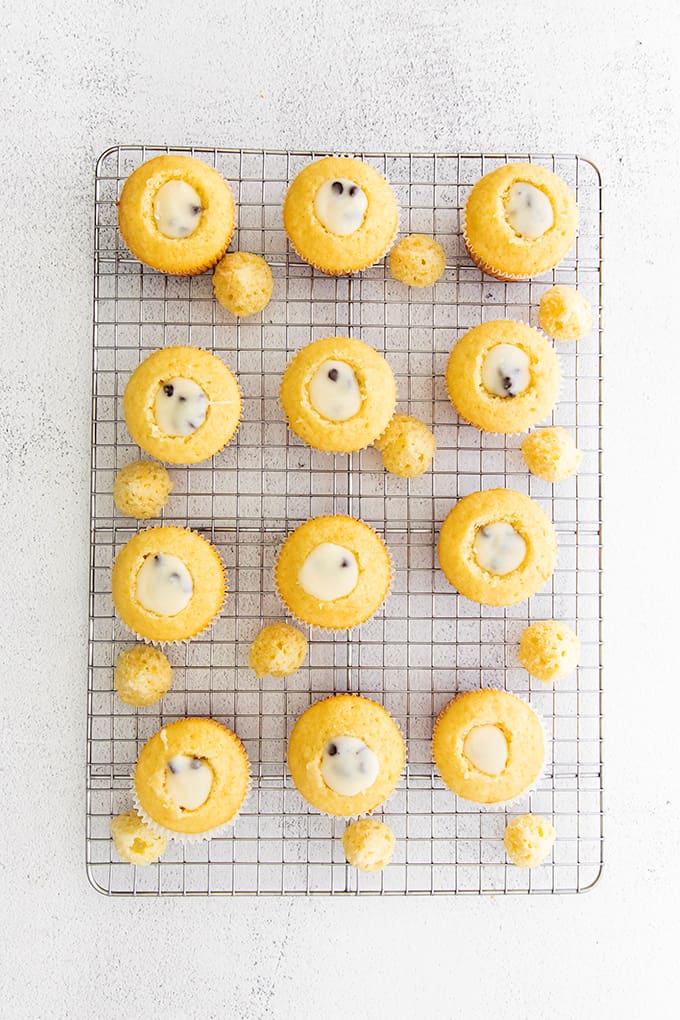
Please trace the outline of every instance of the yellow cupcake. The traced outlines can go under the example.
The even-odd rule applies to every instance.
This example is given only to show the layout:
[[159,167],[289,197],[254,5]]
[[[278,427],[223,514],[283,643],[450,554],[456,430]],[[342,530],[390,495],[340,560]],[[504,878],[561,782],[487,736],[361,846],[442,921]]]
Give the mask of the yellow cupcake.
[[206,539],[188,529],[167,526],[148,529],[133,536],[116,556],[112,572],[112,596],[115,607],[121,619],[137,636],[155,642],[171,642],[186,641],[207,628],[221,609],[227,590],[226,576],[218,553]]
[[413,234],[401,239],[393,248],[390,254],[389,265],[391,275],[397,280],[411,287],[430,287],[441,277],[445,269],[445,250],[431,237],[421,234]]
[[371,818],[365,818],[349,824],[345,829],[342,838],[343,849],[348,863],[360,870],[368,872],[375,872],[381,870],[390,863],[393,855],[396,841],[394,832],[388,825]]
[[213,287],[217,301],[234,315],[241,317],[251,316],[263,310],[270,301],[273,290],[273,277],[268,264],[263,258],[252,253],[237,251],[224,256],[215,268],[213,275]]
[[458,340],[449,357],[446,379],[449,396],[459,415],[475,427],[488,432],[510,434],[522,432],[551,414],[558,398],[560,386],[560,370],[558,358],[549,342],[538,331],[522,323],[509,320],[494,320],[472,328]]
[[301,621],[321,628],[338,630],[354,627],[368,619],[380,608],[388,593],[391,581],[391,570],[389,554],[384,543],[372,529],[362,521],[346,516],[329,516],[308,520],[289,535],[279,553],[275,568],[275,580],[279,596],[288,609]]
[[380,259],[389,248],[398,228],[398,210],[394,193],[386,181],[370,164],[348,157],[327,157],[307,165],[294,179],[285,198],[283,209],[284,228],[294,249],[303,260],[330,275],[350,274],[368,267]]
[[468,800],[485,804],[494,804],[513,800],[534,783],[542,769],[545,753],[544,736],[541,724],[535,712],[517,696],[501,690],[482,689],[460,694],[447,704],[436,721],[433,736],[434,761],[446,785],[455,793]]
[[535,623],[526,628],[521,637],[518,656],[520,662],[531,675],[544,682],[549,683],[567,677],[575,671],[580,653],[580,641],[572,629],[563,622],[555,620],[547,620]]
[[461,499],[448,514],[441,528],[438,549],[439,564],[451,585],[472,601],[487,605],[508,606],[522,601],[537,592],[554,572],[557,556],[557,544],[553,525],[541,507],[526,495],[508,489],[495,489],[482,492],[475,492]]
[[139,519],[146,519],[159,516],[162,509],[166,504],[172,489],[172,482],[166,469],[160,464],[150,461],[141,460],[130,463],[119,470],[114,480],[113,495],[116,507],[125,515]]
[[537,430],[529,435],[522,441],[521,450],[528,468],[534,475],[552,483],[564,480],[572,475],[577,471],[582,459],[582,452],[576,447],[572,434],[562,427],[551,427]]
[[120,653],[114,671],[114,686],[120,700],[127,704],[138,706],[150,705],[156,702],[170,689],[172,682],[172,668],[167,658],[159,649],[141,644]]
[[424,422],[413,416],[395,415],[385,431],[375,442],[375,446],[381,453],[383,465],[386,470],[399,476],[412,478],[423,474],[431,465],[436,447],[436,441],[433,433]]
[[150,355],[135,369],[126,386],[123,402],[125,420],[132,439],[145,451],[160,460],[174,464],[194,464],[217,454],[234,436],[240,421],[242,402],[236,377],[220,359],[206,351],[185,346],[164,348]]
[[164,155],[147,160],[128,178],[123,188],[118,205],[119,227],[124,240],[131,252],[142,262],[164,273],[176,275],[192,275],[200,273],[214,265],[226,251],[234,229],[234,201],[228,185],[216,170],[199,160],[181,155]]
[[556,834],[553,825],[548,821],[540,816],[531,814],[525,814],[514,819],[507,825],[504,836],[504,845],[509,858],[516,865],[521,868],[532,868],[541,865],[551,851],[555,841]]
[[290,362],[282,379],[280,400],[290,428],[305,442],[317,449],[330,452],[353,452],[367,447],[384,431],[393,415],[396,403],[396,384],[392,370],[385,358],[367,344],[352,338],[333,337],[318,340],[307,345]]
[[316,702],[300,716],[291,734],[288,747],[288,765],[294,782],[299,792],[311,805],[328,814],[347,817],[372,811],[391,795],[401,775],[405,761],[405,746],[399,728],[386,710],[376,703],[359,695],[341,694]]
[[463,232],[466,247],[475,264],[489,275],[506,280],[523,279],[543,273],[558,264],[573,244],[576,234],[578,217],[575,197],[568,185],[555,174],[538,165],[518,163],[503,166],[483,176],[472,188],[465,207]]
[[155,862],[165,852],[167,845],[167,839],[150,828],[135,811],[129,811],[113,818],[111,822],[111,833],[114,846],[120,857],[128,863],[139,866],[145,866]]
[[215,720],[208,718],[185,718],[165,726],[147,741],[140,752],[134,773],[134,785],[137,807],[145,821],[154,829],[171,838],[189,839],[207,837],[234,818],[245,800],[249,785],[249,763],[243,744],[232,731]]
[[269,675],[276,677],[285,677],[295,674],[303,663],[308,651],[308,641],[304,634],[296,627],[283,623],[275,623],[263,628],[256,637],[251,645],[249,655],[249,665],[258,677]]
[[585,338],[590,333],[592,326],[592,313],[588,301],[574,288],[564,285],[555,285],[544,292],[541,296],[539,310],[539,325],[553,338],[562,341],[575,341]]

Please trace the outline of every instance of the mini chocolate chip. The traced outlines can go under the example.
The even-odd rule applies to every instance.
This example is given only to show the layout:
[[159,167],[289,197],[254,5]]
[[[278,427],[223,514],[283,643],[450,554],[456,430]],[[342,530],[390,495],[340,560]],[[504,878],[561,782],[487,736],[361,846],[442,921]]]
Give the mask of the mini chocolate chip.
[[338,370],[335,368],[333,368],[328,371],[328,378],[334,382],[338,380],[339,374]]
[[178,771],[171,761],[169,761],[168,764],[168,768],[174,775]]
[[193,758],[189,766],[193,769],[198,769],[200,768],[202,764],[200,760],[200,759]]
[[160,561],[160,554],[155,554],[154,557],[154,561],[157,563],[161,562]]
[[203,211],[201,206],[199,205],[192,205],[191,210],[193,214],[193,215],[197,216],[198,215]]
[[356,185],[352,185],[354,186],[350,187],[349,192],[350,197],[352,197],[356,194],[357,190],[358,190]]
[[193,430],[195,430],[198,426],[195,424],[191,422],[188,422],[188,426]]
[[169,577],[170,580],[174,580],[179,581],[180,579],[180,574],[177,572],[172,572]]
[[337,194],[343,194],[343,184],[339,181],[334,181],[332,184],[332,190]]
[[333,743],[330,743],[327,748],[327,753],[331,756],[335,756],[338,752],[337,746]]
[[481,532],[482,536],[487,537],[489,537],[489,531],[487,527],[482,527]]
[[341,566],[342,568],[346,568],[350,565],[348,560],[347,559],[343,559],[341,562]]
[[186,402],[187,399],[186,396],[181,395],[178,397],[179,401],[180,402]]
[[512,388],[513,384],[512,378],[509,376],[504,376],[502,379],[502,384],[504,389],[509,392]]
[[167,384],[163,386],[163,391],[168,397],[172,397],[174,392],[174,388],[171,384]]

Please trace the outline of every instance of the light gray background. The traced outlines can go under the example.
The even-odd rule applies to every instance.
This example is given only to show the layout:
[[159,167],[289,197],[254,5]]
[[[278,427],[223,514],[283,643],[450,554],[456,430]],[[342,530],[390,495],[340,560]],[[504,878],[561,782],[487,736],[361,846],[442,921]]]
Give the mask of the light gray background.
[[[677,1000],[678,839],[677,511],[670,502],[677,479],[679,154],[678,3],[657,3],[435,2],[306,0],[217,2],[74,0],[5,3],[1,15],[2,384],[0,402],[2,709],[0,784],[2,791],[2,1017],[350,1017],[655,1017],[671,1013]],[[606,187],[606,716],[607,864],[601,885],[584,897],[350,900],[109,901],[89,889],[83,864],[91,287],[92,179],[96,154],[118,140],[334,149],[485,151],[580,151],[601,165]]]

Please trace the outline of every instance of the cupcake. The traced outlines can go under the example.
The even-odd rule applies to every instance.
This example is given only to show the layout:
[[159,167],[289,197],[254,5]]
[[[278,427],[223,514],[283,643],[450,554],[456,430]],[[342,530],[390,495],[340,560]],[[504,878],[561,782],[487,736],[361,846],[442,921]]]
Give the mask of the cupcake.
[[330,275],[350,274],[366,268],[382,258],[390,246],[398,228],[398,209],[394,193],[383,177],[369,164],[352,158],[327,157],[307,165],[294,179],[284,200],[283,217],[285,230],[294,249],[303,260]]
[[555,829],[551,823],[541,816],[532,814],[525,814],[514,819],[507,825],[504,835],[504,846],[508,856],[512,863],[521,868],[531,868],[540,866],[551,852],[556,836]]
[[555,285],[544,292],[541,296],[539,308],[539,324],[548,335],[559,341],[577,341],[589,335],[592,327],[592,313],[588,301],[574,288],[563,285]]
[[121,701],[127,704],[137,706],[147,706],[155,703],[170,689],[172,682],[172,670],[169,659],[158,649],[142,643],[120,653],[114,671],[114,687]]
[[445,250],[431,237],[421,234],[412,234],[399,240],[390,252],[389,263],[390,272],[393,278],[411,287],[421,288],[430,287],[443,275],[445,268]]
[[290,612],[302,622],[325,629],[338,630],[351,628],[365,621],[379,609],[386,597],[391,583],[391,570],[389,554],[384,543],[372,529],[362,521],[346,516],[330,516],[310,519],[289,535],[279,553],[275,568],[275,581],[279,596]]
[[468,800],[484,804],[496,804],[514,800],[535,782],[543,767],[545,752],[543,729],[536,713],[517,696],[501,690],[481,689],[460,694],[447,704],[436,720],[433,736],[433,754],[435,763],[446,785],[456,794]]
[[395,415],[385,431],[375,442],[376,449],[380,451],[384,468],[391,473],[403,477],[412,478],[423,474],[431,465],[436,447],[435,437],[432,431],[424,422],[413,416]]
[[525,279],[549,271],[562,260],[574,242],[578,218],[575,196],[567,184],[555,174],[538,165],[517,163],[505,165],[483,176],[472,188],[465,207],[463,233],[467,250],[475,264],[487,274],[503,280]]
[[391,795],[401,775],[405,762],[405,745],[398,726],[384,708],[370,700],[354,694],[339,694],[315,703],[302,714],[292,731],[288,747],[288,766],[297,789],[307,802],[327,814],[347,817],[372,811]]
[[135,170],[125,183],[118,204],[119,227],[124,240],[130,250],[141,262],[164,273],[176,275],[192,275],[201,273],[219,261],[229,245],[234,229],[234,202],[228,185],[216,170],[199,160],[181,155],[163,155],[148,160]]
[[268,675],[278,678],[286,677],[295,674],[301,666],[308,652],[308,640],[298,628],[285,623],[275,623],[263,628],[256,637],[251,645],[249,655],[249,665],[258,678]]
[[471,601],[491,606],[511,606],[535,594],[551,576],[556,566],[557,544],[553,525],[541,507],[529,497],[513,490],[494,489],[483,492],[475,492],[461,499],[448,514],[441,528],[438,547],[439,564],[450,584]]
[[508,434],[521,433],[551,414],[559,397],[560,383],[559,361],[550,343],[535,328],[510,320],[494,320],[472,328],[459,339],[453,348],[447,366],[446,381],[449,398],[462,419],[483,431]]
[[149,355],[132,373],[124,392],[123,406],[126,423],[132,439],[146,452],[159,460],[174,464],[194,464],[217,454],[233,437],[239,425],[242,405],[240,390],[235,376],[220,359],[206,351],[186,346],[164,348]]
[[573,630],[565,623],[555,620],[548,620],[535,623],[526,628],[521,637],[518,655],[520,663],[534,677],[545,683],[550,683],[568,676],[574,672],[577,666],[580,652],[580,642]]
[[215,268],[213,275],[213,286],[216,300],[235,316],[246,317],[256,314],[264,309],[271,299],[273,288],[273,279],[271,271],[265,259],[252,253],[237,251],[224,256]]
[[137,519],[147,519],[159,516],[169,497],[172,487],[171,479],[166,469],[160,464],[151,461],[139,460],[126,465],[118,471],[114,480],[113,493],[114,503],[121,513]]
[[203,537],[188,529],[167,526],[144,530],[131,538],[117,555],[112,569],[112,594],[114,605],[122,621],[139,637],[152,642],[175,642],[188,640],[208,627],[221,609],[226,593],[226,579],[220,558],[214,547]]
[[146,866],[157,861],[167,848],[167,839],[149,827],[135,811],[129,811],[113,818],[110,825],[112,840],[115,848],[120,857],[128,863],[138,866]]
[[310,343],[297,353],[286,369],[281,383],[280,400],[289,425],[293,432],[312,447],[329,452],[353,452],[369,446],[386,428],[394,413],[396,402],[396,384],[392,370],[385,358],[367,344],[353,338],[331,337]]
[[396,840],[394,832],[388,825],[372,818],[364,818],[349,824],[344,830],[342,838],[343,849],[348,863],[359,870],[369,872],[376,872],[381,870],[389,864],[392,859]]
[[185,718],[165,726],[147,741],[140,752],[134,771],[134,785],[136,805],[145,822],[155,831],[166,837],[188,841],[210,837],[235,817],[245,800],[249,786],[249,763],[243,744],[233,732],[215,720],[208,718]]
[[551,427],[537,430],[526,437],[521,443],[521,452],[531,473],[542,479],[552,483],[564,480],[576,473],[582,460],[582,453],[578,449],[570,432],[561,427]]

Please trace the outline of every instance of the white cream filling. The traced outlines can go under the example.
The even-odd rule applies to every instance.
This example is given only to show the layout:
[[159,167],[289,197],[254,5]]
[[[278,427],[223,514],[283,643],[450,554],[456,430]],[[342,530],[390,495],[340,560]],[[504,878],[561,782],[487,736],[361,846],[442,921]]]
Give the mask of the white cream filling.
[[170,238],[183,238],[188,237],[197,229],[203,210],[200,197],[193,187],[181,180],[171,180],[162,186],[157,193],[154,202],[154,214],[157,226],[161,233]]
[[525,391],[529,386],[531,379],[529,367],[531,358],[519,347],[511,344],[498,344],[489,351],[484,361],[482,369],[482,381],[486,390],[501,397],[514,397]]
[[324,751],[321,769],[324,781],[333,791],[343,796],[353,796],[369,788],[376,780],[379,770],[379,761],[375,753],[360,739],[346,736],[338,736],[329,741]]
[[342,361],[328,360],[323,362],[311,380],[309,387],[310,402],[316,411],[324,417],[333,421],[344,421],[356,415],[361,408],[362,400],[357,378],[350,365]]
[[519,235],[528,239],[533,240],[541,236],[553,225],[554,219],[553,206],[545,193],[533,185],[525,182],[516,182],[510,189],[505,202],[505,215],[512,229]]
[[166,790],[169,796],[177,806],[184,810],[196,810],[206,801],[210,793],[214,777],[211,767],[202,759],[185,755],[179,754],[168,761],[166,773]]
[[323,226],[330,232],[338,236],[348,236],[357,230],[362,224],[368,204],[367,196],[355,182],[344,178],[336,178],[322,183],[317,192],[314,201],[315,214]]
[[506,575],[521,565],[526,555],[526,544],[523,538],[509,523],[500,521],[495,523],[488,524],[477,531],[474,542],[474,553],[478,563],[483,569],[497,575]]
[[136,591],[136,598],[146,610],[162,616],[172,616],[182,611],[191,599],[193,591],[192,578],[184,562],[173,555],[159,553],[146,556],[137,576]]
[[504,732],[496,725],[480,725],[470,730],[465,739],[463,749],[464,754],[477,770],[493,776],[500,774],[506,767],[508,756],[508,744]]
[[155,415],[158,426],[165,433],[172,436],[187,436],[193,434],[205,421],[209,403],[206,393],[192,380],[179,377],[170,380],[159,388],[155,403]]
[[354,589],[358,581],[359,569],[357,559],[350,550],[334,543],[321,543],[307,556],[298,573],[298,581],[306,593],[322,601],[332,601],[348,596]]

